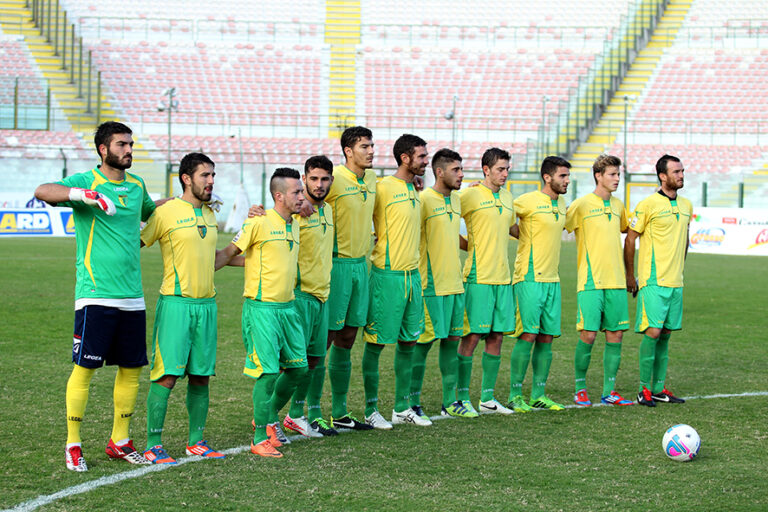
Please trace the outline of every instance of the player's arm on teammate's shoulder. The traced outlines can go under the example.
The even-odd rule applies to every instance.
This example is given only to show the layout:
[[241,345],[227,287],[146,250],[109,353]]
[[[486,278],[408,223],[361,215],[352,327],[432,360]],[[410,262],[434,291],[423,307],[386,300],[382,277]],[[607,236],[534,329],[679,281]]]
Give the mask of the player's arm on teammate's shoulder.
[[459,234],[459,245],[460,249],[464,251],[468,251],[468,243],[467,239],[463,236]]
[[635,276],[634,263],[636,248],[635,244],[638,237],[640,234],[632,229],[628,229],[624,247],[624,259],[626,275],[627,291],[633,294],[633,297],[636,297],[638,290],[637,282]]
[[266,215],[266,211],[263,206],[263,205],[258,204],[260,205],[253,205],[249,208],[248,213],[248,217],[250,218],[258,216],[262,216]]
[[308,201],[304,201],[300,209],[299,214],[302,217],[306,218],[311,217],[315,210],[313,205]]
[[513,238],[519,239],[519,225],[520,224],[516,223],[510,227],[509,232],[510,236],[515,237]]
[[228,265],[231,266],[244,266],[244,259],[241,254],[241,250],[233,243],[231,243],[223,249],[216,251],[214,270],[218,270],[223,267]]

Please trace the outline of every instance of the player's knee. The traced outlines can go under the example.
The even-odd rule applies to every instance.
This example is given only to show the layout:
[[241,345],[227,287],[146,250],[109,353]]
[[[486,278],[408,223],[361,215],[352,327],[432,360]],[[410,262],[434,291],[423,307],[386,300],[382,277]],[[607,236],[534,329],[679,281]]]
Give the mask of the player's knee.
[[[177,381],[178,377],[173,375],[165,375],[159,379],[154,382],[168,389],[173,389]],[[191,376],[190,377],[190,383],[191,381]]]
[[589,331],[583,330],[580,334],[580,340],[585,343],[588,344],[593,344],[596,338],[596,334],[598,334],[594,331]]

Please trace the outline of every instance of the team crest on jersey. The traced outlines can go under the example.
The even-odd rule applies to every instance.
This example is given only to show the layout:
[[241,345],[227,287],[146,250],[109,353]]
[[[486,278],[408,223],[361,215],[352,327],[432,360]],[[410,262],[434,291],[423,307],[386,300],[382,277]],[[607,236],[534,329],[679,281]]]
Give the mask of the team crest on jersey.
[[125,207],[126,206],[125,201],[125,200],[127,197],[127,195],[117,195],[118,199],[121,205]]
[[205,237],[207,233],[207,226],[203,225],[198,225],[197,228],[198,228],[198,232],[201,238],[205,238]]

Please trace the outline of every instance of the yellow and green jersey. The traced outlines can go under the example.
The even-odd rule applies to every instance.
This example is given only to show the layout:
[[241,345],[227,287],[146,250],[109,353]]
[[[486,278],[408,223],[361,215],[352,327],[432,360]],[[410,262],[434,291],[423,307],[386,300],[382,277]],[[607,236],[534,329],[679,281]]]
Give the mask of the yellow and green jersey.
[[312,215],[308,217],[294,215],[294,224],[299,226],[301,242],[298,259],[298,286],[301,291],[312,295],[324,303],[329,297],[331,276],[334,229],[332,207],[325,203],[316,207]]
[[371,221],[373,213],[377,186],[375,172],[369,169],[365,171],[363,178],[358,178],[356,174],[343,165],[337,165],[334,169],[333,174],[334,180],[325,201],[332,206],[335,236],[333,250],[333,256],[345,258],[359,258],[367,256],[371,241]]
[[269,209],[264,216],[258,216],[247,219],[242,228],[232,241],[245,255],[245,283],[244,296],[258,301],[286,303],[294,300],[294,289],[296,285],[297,277],[300,232],[299,227],[287,222],[273,209]]
[[592,192],[575,200],[567,209],[565,229],[569,232],[575,232],[577,247],[577,291],[601,289],[626,289],[625,269],[623,259],[623,247],[621,233],[627,229],[628,221],[623,203],[615,197],[605,200]]
[[79,201],[58,203],[58,206],[72,207],[76,236],[76,304],[82,301],[89,302],[95,298],[110,299],[143,298],[140,262],[140,223],[147,220],[156,207],[148,194],[144,182],[140,177],[127,172],[123,181],[113,181],[105,177],[97,167],[90,171],[69,176],[56,183],[66,186],[95,190],[110,199],[116,207],[116,213],[109,217],[104,211]]
[[421,220],[421,202],[413,184],[393,176],[387,176],[378,183],[373,216],[374,228],[377,240],[372,253],[372,264],[380,269],[401,271],[418,269],[419,263],[419,255]]
[[463,293],[459,243],[461,208],[461,202],[458,192],[453,191],[447,197],[432,188],[427,188],[420,194],[421,206],[421,230],[419,266],[424,296],[442,296]]
[[519,196],[514,202],[514,208],[519,220],[519,239],[513,279],[513,284],[521,281],[534,282],[559,282],[559,264],[562,232],[566,222],[566,207],[564,198],[560,195],[556,201],[543,192],[537,190]]
[[214,213],[207,205],[197,208],[183,199],[175,198],[157,208],[141,232],[141,240],[148,247],[159,240],[164,270],[160,294],[194,298],[210,298],[215,296],[214,271],[217,237],[217,221]]
[[689,200],[678,195],[676,199],[670,199],[658,191],[638,203],[629,224],[630,229],[639,233],[638,279],[639,287],[654,285],[666,287],[683,287],[683,269],[686,249],[688,242],[688,227],[692,217],[692,205]]
[[463,272],[464,281],[473,284],[482,284],[501,285],[510,283],[510,270],[508,258],[509,229],[515,222],[515,213],[512,194],[504,188],[495,193],[486,186],[481,184],[465,189],[459,194],[461,213],[467,229],[468,253]]

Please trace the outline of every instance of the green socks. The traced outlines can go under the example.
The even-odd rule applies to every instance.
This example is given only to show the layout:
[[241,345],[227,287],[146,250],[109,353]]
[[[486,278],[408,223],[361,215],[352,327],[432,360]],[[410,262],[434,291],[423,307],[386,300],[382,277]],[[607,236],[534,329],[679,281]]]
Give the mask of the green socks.
[[270,419],[269,423],[274,423],[279,421],[278,413],[291,398],[296,389],[297,383],[306,378],[307,372],[307,366],[298,368],[289,368],[284,370],[277,379],[271,401]]
[[615,387],[615,382],[621,359],[621,343],[606,343],[603,360],[603,366],[604,376],[602,396],[609,396]]
[[188,446],[192,446],[203,439],[203,433],[205,428],[209,406],[209,385],[200,386],[188,384],[186,399],[186,403],[189,419],[189,439]]
[[159,384],[151,382],[147,399],[147,450],[154,446],[162,444],[161,438],[163,430],[169,396],[172,390]]
[[652,387],[651,384],[652,374],[654,367],[654,362],[657,340],[645,335],[644,335],[639,348],[639,376],[640,380],[639,391],[642,391],[643,387],[647,387],[650,391]]
[[439,350],[439,366],[442,378],[442,406],[447,407],[457,400],[456,390],[458,378],[458,369],[459,361],[457,351],[459,340],[441,340]]
[[493,355],[483,351],[482,358],[482,366],[483,372],[482,377],[480,401],[483,402],[491,400],[494,398],[494,391],[501,360],[501,355]]
[[365,399],[365,415],[368,416],[377,410],[379,378],[379,359],[384,346],[366,342],[362,359],[362,369]]
[[340,418],[348,414],[347,407],[347,397],[351,373],[351,359],[350,354],[351,350],[332,345],[329,352],[328,372],[332,393],[332,416],[335,418]]
[[471,379],[473,358],[470,356],[464,356],[457,353],[458,365],[458,372],[457,387],[456,391],[458,400],[464,401],[465,400],[470,400],[469,391]]
[[574,363],[575,385],[575,392],[579,392],[581,390],[586,388],[586,375],[589,367],[593,345],[586,343],[579,339],[575,350]]
[[545,395],[545,391],[546,383],[550,369],[552,358],[552,343],[540,343],[536,342],[534,346],[531,362],[532,364],[532,381],[531,400],[532,402]]
[[254,408],[253,415],[255,427],[253,443],[257,444],[267,439],[266,427],[269,422],[272,401],[271,399],[277,378],[277,374],[262,374],[255,382],[253,387],[252,398]]
[[655,356],[653,366],[653,384],[652,393],[656,394],[662,392],[664,388],[668,361],[668,346],[671,333],[661,333],[656,344],[655,351]]
[[320,402],[322,395],[326,368],[322,360],[315,368],[309,371],[309,387],[306,395],[307,411],[307,416],[310,423],[322,417]]
[[512,401],[513,397],[522,395],[522,385],[528,366],[531,357],[531,353],[534,343],[518,339],[512,351],[510,362],[510,390],[509,401]]
[[395,376],[395,398],[394,411],[399,412],[404,411],[410,407],[411,379],[412,373],[412,358],[414,351],[414,345],[400,343],[398,342],[396,347],[394,364]]
[[412,369],[410,391],[410,406],[421,405],[420,399],[422,391],[424,375],[425,375],[426,360],[433,343],[417,343],[414,347],[412,358]]
[[304,407],[308,390],[310,383],[310,371],[307,367],[307,371],[304,373],[303,377],[297,378],[296,386],[291,399],[291,405],[288,414],[291,418],[299,418],[304,416]]

